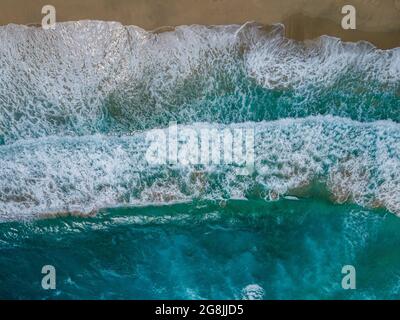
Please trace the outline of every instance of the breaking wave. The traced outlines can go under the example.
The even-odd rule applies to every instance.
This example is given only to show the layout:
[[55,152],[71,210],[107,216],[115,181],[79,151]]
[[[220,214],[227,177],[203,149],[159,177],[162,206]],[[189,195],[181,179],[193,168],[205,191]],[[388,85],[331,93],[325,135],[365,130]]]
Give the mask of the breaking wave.
[[0,216],[5,220],[54,213],[89,213],[103,207],[174,203],[202,199],[212,200],[262,198],[270,201],[286,195],[299,196],[324,196],[340,203],[348,201],[371,207],[384,207],[400,215],[400,178],[398,174],[400,167],[400,132],[396,123],[388,121],[365,123],[329,116],[318,116],[299,119],[284,119],[275,121],[226,125],[210,124],[196,124],[178,127],[182,129],[189,128],[198,132],[205,128],[230,128],[239,127],[254,128],[255,140],[254,170],[248,174],[240,174],[240,165],[228,164],[196,164],[192,165],[172,164],[152,165],[147,162],[146,155],[149,145],[146,132],[120,137],[97,135],[81,137],[49,137],[24,141],[1,147],[0,152]]
[[[200,199],[261,198],[273,200],[286,195],[327,197],[336,202],[350,201],[369,207],[381,207],[400,214],[400,67],[400,48],[380,50],[365,42],[345,43],[336,38],[324,36],[312,41],[299,42],[285,38],[283,25],[267,27],[254,24],[219,26],[183,26],[159,33],[113,22],[84,21],[58,24],[54,31],[15,25],[0,27],[0,217],[2,221],[60,213],[89,213],[105,207],[167,203]],[[255,170],[247,175],[238,174],[239,167],[234,165],[150,165],[144,158],[149,145],[145,135],[153,128],[166,128],[171,121],[179,122],[179,127],[193,129],[246,127],[255,129]]]
[[0,142],[10,143],[20,139],[42,137],[50,135],[85,135],[97,133],[120,132],[145,129],[166,125],[172,120],[187,124],[200,121],[226,123],[249,121],[274,120],[280,118],[330,114],[362,121],[389,119],[400,122],[399,100],[400,94],[400,49],[380,50],[365,42],[345,43],[336,38],[324,36],[313,41],[299,42],[285,38],[283,25],[278,25],[268,28],[253,24],[208,27],[204,26],[182,26],[170,31],[160,33],[148,32],[134,26],[126,26],[113,22],[84,21],[58,24],[54,31],[11,24],[0,28]]

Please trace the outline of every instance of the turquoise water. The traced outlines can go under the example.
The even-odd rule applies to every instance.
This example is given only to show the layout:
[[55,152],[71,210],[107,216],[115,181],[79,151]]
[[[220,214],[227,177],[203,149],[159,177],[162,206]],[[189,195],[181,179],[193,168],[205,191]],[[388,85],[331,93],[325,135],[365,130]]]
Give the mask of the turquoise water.
[[[59,23],[54,31],[15,25],[0,27],[0,298],[21,299],[398,299],[400,292],[400,77],[400,48],[380,50],[365,42],[349,43],[328,36],[301,43],[285,38],[283,26],[262,27],[256,24],[211,27],[201,26],[181,26],[170,32],[151,33],[137,27],[98,21]],[[228,140],[202,151],[210,160],[215,150],[223,161],[182,162],[203,140],[202,131],[220,132],[251,132],[253,140],[238,141],[253,154],[251,163],[226,162]],[[155,133],[170,138],[172,130],[180,132],[176,142],[176,161],[153,163],[147,157],[155,142],[148,138]],[[41,286],[43,265],[56,267],[56,290],[44,290]],[[344,290],[341,285],[344,265],[353,265],[356,271],[356,290]],[[170,154],[174,147],[165,139],[159,148]],[[183,133],[188,131],[196,137],[192,141]]]
[[[264,299],[398,299],[400,292],[400,256],[398,252],[400,219],[384,211],[370,211],[354,205],[333,205],[327,202],[308,199],[295,201],[285,199],[275,202],[253,201],[231,201],[227,203],[213,203],[181,204],[160,207],[150,206],[143,208],[104,210],[98,216],[90,218],[67,218],[47,219],[23,224],[14,222],[2,224],[0,228],[0,267],[3,271],[0,277],[0,297],[7,298],[96,299],[100,298],[123,299],[239,299],[247,296],[243,288],[256,284],[262,288]],[[41,289],[41,269],[44,264],[52,264],[57,270],[57,289],[48,291]],[[341,286],[343,265],[355,265],[357,272],[357,290],[343,290]]]

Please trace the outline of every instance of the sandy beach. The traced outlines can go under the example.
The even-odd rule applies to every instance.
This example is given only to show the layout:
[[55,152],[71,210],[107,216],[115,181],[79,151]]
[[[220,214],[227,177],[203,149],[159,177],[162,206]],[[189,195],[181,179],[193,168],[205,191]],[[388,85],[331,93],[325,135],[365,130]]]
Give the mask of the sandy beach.
[[[280,22],[285,24],[287,36],[299,40],[310,39],[323,35],[337,36],[346,41],[368,40],[380,48],[391,48],[400,46],[400,0],[352,0],[348,1],[340,0],[195,0],[73,0],[66,1],[59,0],[2,0],[0,4],[0,25],[12,23],[21,24],[39,24],[42,18],[41,7],[47,4],[55,6],[57,13],[57,21],[95,20],[118,21],[126,25],[136,25],[148,30],[152,30],[165,26],[171,26],[197,24],[213,25],[226,24],[240,24],[250,20],[265,24],[271,24]],[[347,4],[354,5],[357,11],[357,30],[343,30],[341,26],[342,13],[341,8]]]

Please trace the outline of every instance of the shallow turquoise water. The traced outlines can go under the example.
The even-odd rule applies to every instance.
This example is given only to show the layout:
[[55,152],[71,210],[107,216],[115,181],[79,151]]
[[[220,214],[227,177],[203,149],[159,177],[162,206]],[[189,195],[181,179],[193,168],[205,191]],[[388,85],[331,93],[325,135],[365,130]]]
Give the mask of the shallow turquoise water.
[[[25,223],[17,222],[0,224],[0,298],[22,298],[85,299],[112,298],[121,299],[240,299],[246,296],[245,287],[255,284],[263,288],[263,299],[397,299],[400,293],[400,257],[398,250],[400,243],[400,219],[385,211],[370,211],[354,205],[333,205],[327,202],[304,199],[296,201],[283,199],[275,202],[253,201],[231,201],[227,203],[208,203],[178,204],[169,206],[105,210],[95,217],[87,218],[68,217],[48,219]],[[48,264],[56,268],[57,289],[48,291],[41,289],[41,267]],[[356,268],[356,290],[344,290],[341,286],[343,266],[349,264]]]

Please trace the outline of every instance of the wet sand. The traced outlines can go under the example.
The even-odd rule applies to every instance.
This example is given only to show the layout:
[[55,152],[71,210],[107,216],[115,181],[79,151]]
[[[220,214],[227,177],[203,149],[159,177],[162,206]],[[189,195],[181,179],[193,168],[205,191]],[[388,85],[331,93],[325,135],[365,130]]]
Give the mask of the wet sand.
[[[152,30],[165,26],[171,26],[197,24],[213,25],[224,24],[239,24],[249,21],[256,21],[265,24],[271,24],[280,22],[285,24],[287,36],[299,40],[310,39],[323,35],[337,36],[346,41],[368,40],[380,48],[400,47],[400,0],[271,0],[67,0],[0,0],[0,26],[10,23],[25,24],[39,24],[42,18],[41,9],[43,5],[50,4],[55,5],[57,12],[57,21],[95,20],[118,21],[126,25],[136,25],[148,30]],[[341,25],[341,8],[346,4],[354,5],[357,11],[357,30],[342,30]]]

